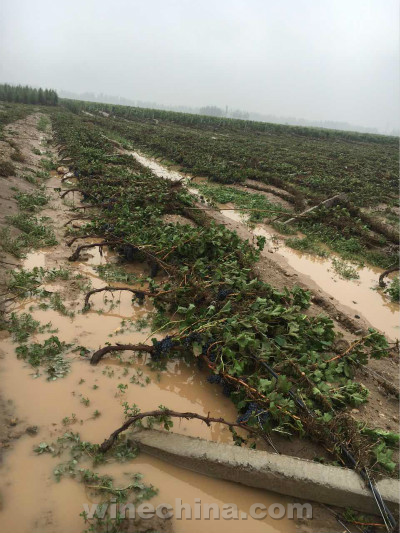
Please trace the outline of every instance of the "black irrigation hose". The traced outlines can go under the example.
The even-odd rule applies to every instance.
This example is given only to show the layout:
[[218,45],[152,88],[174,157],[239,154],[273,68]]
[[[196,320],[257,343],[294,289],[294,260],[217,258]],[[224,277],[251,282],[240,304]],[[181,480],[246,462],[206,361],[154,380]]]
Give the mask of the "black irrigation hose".
[[[359,471],[360,475],[371,491],[373,495],[378,508],[380,512],[387,530],[390,533],[396,530],[397,523],[392,514],[383,500],[381,495],[375,484],[371,479],[368,472],[364,467]],[[340,444],[340,450],[342,455],[345,459],[345,463],[350,464],[355,471],[357,465],[356,460],[347,448],[342,444]],[[316,414],[307,407],[300,397],[299,397],[290,389],[289,394],[291,397],[299,407],[307,412],[312,418],[316,418]],[[252,359],[263,366],[274,378],[278,379],[278,374],[265,362],[254,356],[253,355]],[[337,439],[332,435],[335,443]]]

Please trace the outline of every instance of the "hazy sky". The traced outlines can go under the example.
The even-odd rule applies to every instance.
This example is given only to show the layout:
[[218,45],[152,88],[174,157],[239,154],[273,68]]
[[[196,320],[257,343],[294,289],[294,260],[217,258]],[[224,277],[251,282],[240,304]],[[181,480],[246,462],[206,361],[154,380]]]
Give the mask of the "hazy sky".
[[398,0],[0,0],[0,81],[38,85],[77,92],[101,92],[137,100],[155,101],[162,104],[198,106],[209,105],[226,106],[264,113],[317,120],[322,119],[340,121],[387,130],[399,127]]

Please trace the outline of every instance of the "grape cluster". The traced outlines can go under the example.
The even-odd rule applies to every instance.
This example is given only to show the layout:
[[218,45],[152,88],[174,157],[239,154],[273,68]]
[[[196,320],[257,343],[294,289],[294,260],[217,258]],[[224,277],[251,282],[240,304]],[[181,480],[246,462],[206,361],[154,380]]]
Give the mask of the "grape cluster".
[[192,332],[185,338],[184,343],[186,347],[192,346],[191,345],[195,342],[196,342],[200,343],[202,340],[202,338],[200,334],[195,332]]
[[265,411],[265,409],[260,408],[255,402],[251,402],[246,406],[246,410],[243,413],[239,415],[237,419],[237,423],[247,423],[252,415],[256,416],[258,421],[259,425],[262,426],[266,423],[269,417],[269,413]]
[[108,224],[106,223],[101,225],[101,231],[107,233],[113,233],[115,229],[115,226],[112,224]]
[[222,379],[220,375],[218,374],[211,374],[211,375],[207,377],[207,381],[212,384],[217,384],[221,383]]
[[[209,350],[210,346],[215,343],[215,339],[211,338],[206,342],[202,345],[202,350],[201,354],[207,357],[211,362],[215,362],[217,353],[216,352],[216,346]],[[203,342],[203,338],[200,334],[196,332],[192,332],[185,338],[184,343],[186,347],[190,346],[195,342],[199,344]]]
[[256,414],[259,424],[261,427],[266,424],[270,416],[269,412],[268,412],[264,409],[259,409],[257,413]]
[[150,276],[152,278],[156,277],[157,274],[159,270],[159,264],[155,262],[151,265]]
[[135,295],[137,299],[139,304],[142,305],[144,303],[145,295],[144,293],[140,291],[136,291],[135,294]]
[[234,390],[234,387],[230,384],[228,380],[225,379],[218,374],[213,374],[207,377],[207,381],[212,384],[221,384],[222,386],[222,391],[225,396],[230,397],[231,392]]
[[175,344],[173,337],[169,336],[166,336],[165,338],[160,341],[157,341],[154,345],[154,349],[151,355],[152,359],[156,361],[158,361],[167,356],[171,349]]
[[232,289],[229,289],[223,288],[218,291],[217,298],[218,301],[222,301],[226,299],[227,296],[233,292]]
[[122,250],[122,254],[125,258],[126,260],[130,262],[134,260],[136,248],[134,246],[127,244],[123,246]]
[[231,393],[232,391],[233,393],[234,388],[228,380],[223,379],[221,380],[222,386],[222,391],[225,396],[230,397]]
[[214,346],[210,351],[209,349],[212,344],[216,342],[214,341],[216,340],[212,339],[211,340],[204,344],[202,348],[202,355],[207,356],[210,361],[214,363],[215,362],[217,353],[216,352],[216,346]]

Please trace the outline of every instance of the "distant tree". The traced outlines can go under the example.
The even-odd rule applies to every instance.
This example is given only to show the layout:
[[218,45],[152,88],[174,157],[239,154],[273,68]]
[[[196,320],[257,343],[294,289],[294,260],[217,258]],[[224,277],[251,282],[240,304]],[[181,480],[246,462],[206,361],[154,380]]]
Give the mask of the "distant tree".
[[237,119],[248,120],[249,118],[249,113],[244,111],[239,110],[235,110],[231,112],[231,117]]
[[58,96],[55,90],[48,89],[43,90],[42,88],[37,89],[26,86],[14,86],[7,84],[0,84],[0,100],[5,101],[20,103],[48,105],[58,105]]
[[208,106],[204,107],[201,107],[199,110],[200,114],[212,116],[217,117],[223,117],[224,115],[224,111],[216,106]]

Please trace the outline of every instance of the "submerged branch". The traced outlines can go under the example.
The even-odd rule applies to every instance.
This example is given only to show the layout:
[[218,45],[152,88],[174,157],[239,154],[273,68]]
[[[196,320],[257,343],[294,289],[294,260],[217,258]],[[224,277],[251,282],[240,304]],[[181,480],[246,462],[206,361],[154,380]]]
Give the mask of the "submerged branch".
[[148,417],[162,417],[166,416],[170,417],[190,420],[191,419],[197,419],[203,421],[208,427],[213,423],[218,423],[226,425],[231,428],[240,428],[249,433],[252,437],[256,438],[261,437],[265,439],[260,432],[249,427],[241,423],[228,422],[222,418],[218,418],[210,417],[210,415],[204,416],[191,412],[178,412],[167,409],[163,410],[157,410],[140,413],[130,418],[120,427],[111,434],[110,437],[103,442],[100,447],[100,451],[103,453],[107,452],[112,446],[119,435],[121,433],[125,431],[136,422]]
[[400,267],[398,264],[397,266],[393,266],[383,272],[379,277],[379,286],[382,287],[386,287],[386,282],[385,284],[384,278],[390,274],[391,273],[399,270],[400,268]]
[[86,234],[88,235],[76,236],[71,239],[72,240],[67,241],[66,245],[69,247],[73,246],[72,245],[76,240],[90,238],[102,238],[102,237],[98,235],[94,235]]
[[90,362],[91,365],[97,365],[104,355],[111,352],[118,351],[123,351],[127,350],[139,352],[153,353],[154,347],[149,345],[141,344],[134,345],[132,344],[117,344],[115,345],[109,345],[102,348],[93,353]]
[[94,289],[86,293],[84,303],[83,309],[85,310],[89,309],[90,305],[89,300],[92,295],[101,292],[110,291],[108,292],[122,291],[126,291],[130,292],[136,296],[139,300],[143,300],[145,296],[155,296],[159,293],[153,293],[149,291],[134,289],[126,287],[118,287],[107,286],[98,289]]
[[100,247],[119,244],[118,243],[121,241],[104,241],[100,243],[95,243],[83,245],[79,246],[74,252],[68,259],[70,261],[75,261],[79,258],[81,250],[88,249],[94,247]]

